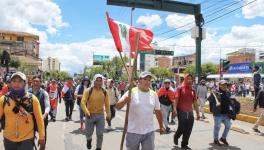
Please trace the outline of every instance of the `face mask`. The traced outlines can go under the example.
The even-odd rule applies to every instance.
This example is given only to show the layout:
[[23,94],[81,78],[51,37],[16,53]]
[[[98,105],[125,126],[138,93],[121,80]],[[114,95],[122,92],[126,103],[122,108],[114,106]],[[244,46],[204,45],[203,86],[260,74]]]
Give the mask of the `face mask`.
[[25,84],[23,88],[18,90],[14,90],[12,87],[10,90],[10,95],[15,98],[23,98],[25,95],[26,93],[25,86]]

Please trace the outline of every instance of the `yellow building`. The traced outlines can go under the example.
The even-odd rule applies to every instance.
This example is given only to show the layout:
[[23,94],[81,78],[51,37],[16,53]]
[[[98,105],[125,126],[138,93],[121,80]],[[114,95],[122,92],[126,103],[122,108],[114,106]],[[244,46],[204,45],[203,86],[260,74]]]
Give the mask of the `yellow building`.
[[23,63],[34,68],[34,70],[37,70],[41,68],[41,64],[39,56],[39,36],[33,34],[22,32],[18,32],[6,30],[0,30],[0,49],[8,51],[10,55],[17,58]]

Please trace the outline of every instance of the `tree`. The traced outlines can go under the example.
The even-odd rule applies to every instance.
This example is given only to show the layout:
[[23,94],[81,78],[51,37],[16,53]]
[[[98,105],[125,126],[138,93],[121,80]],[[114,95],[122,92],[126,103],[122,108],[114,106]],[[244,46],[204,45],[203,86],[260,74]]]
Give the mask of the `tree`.
[[156,68],[150,68],[150,70],[149,71],[159,79],[163,79],[173,77],[174,74],[173,73],[170,69],[166,68],[154,67]]
[[[210,63],[202,64],[201,69],[202,67],[202,75],[212,74],[216,74],[218,72],[217,69],[217,65],[213,64],[214,63],[208,62]],[[196,74],[195,73],[195,67],[194,65],[190,65],[185,69],[184,73]]]
[[57,79],[63,81],[72,76],[68,73],[69,72],[63,71],[53,70],[49,72],[45,72],[44,75],[45,77],[43,78],[48,79]]
[[[9,64],[10,67],[19,68],[21,64],[21,63],[17,58],[13,57],[11,57]],[[0,47],[0,61],[2,59],[3,55],[3,51]],[[1,65],[2,67],[2,64]]]
[[18,67],[18,71],[22,72],[28,75],[28,74],[32,74],[32,73],[34,69],[35,68],[24,63],[20,63],[22,64]]
[[98,66],[100,67],[95,67],[88,70],[88,71],[84,73],[84,75],[89,77],[91,80],[93,78],[95,74],[100,74],[104,73],[104,70],[102,66]]

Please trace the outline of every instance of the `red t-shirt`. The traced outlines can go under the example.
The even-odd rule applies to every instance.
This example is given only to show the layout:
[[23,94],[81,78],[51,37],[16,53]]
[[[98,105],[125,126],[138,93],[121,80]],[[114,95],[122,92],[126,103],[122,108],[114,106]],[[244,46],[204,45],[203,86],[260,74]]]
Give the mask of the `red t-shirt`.
[[177,109],[181,109],[179,110],[186,112],[192,112],[193,110],[193,106],[192,108],[194,101],[198,100],[196,98],[196,96],[195,91],[192,89],[181,88],[177,88],[175,95],[175,98],[179,100],[178,101]]

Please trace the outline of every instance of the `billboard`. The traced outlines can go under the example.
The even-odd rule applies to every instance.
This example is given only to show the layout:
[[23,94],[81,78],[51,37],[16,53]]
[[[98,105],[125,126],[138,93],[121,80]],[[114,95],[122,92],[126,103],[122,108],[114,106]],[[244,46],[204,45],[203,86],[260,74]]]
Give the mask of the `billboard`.
[[232,73],[230,74],[235,73],[252,73],[253,64],[251,63],[239,63],[237,64],[229,64],[229,68],[227,72],[228,73]]
[[110,56],[104,55],[93,55],[93,65],[102,65],[102,62],[110,60]]

